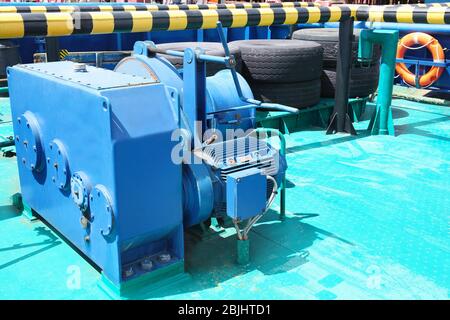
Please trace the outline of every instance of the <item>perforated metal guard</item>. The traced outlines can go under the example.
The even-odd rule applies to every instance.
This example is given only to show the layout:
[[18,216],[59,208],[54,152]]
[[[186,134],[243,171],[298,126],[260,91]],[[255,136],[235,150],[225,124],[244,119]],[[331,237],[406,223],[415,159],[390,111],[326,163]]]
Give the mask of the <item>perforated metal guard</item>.
[[211,144],[203,148],[203,152],[210,158],[211,165],[221,170],[221,179],[225,181],[227,177],[230,173],[251,168],[258,168],[262,170],[265,175],[275,175],[278,170],[278,151],[274,148],[264,139],[258,139],[251,136],[244,137]]

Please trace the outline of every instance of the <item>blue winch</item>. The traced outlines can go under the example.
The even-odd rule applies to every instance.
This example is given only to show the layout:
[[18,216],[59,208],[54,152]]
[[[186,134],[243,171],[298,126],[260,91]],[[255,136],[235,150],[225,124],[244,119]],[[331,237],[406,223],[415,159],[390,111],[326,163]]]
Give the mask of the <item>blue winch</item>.
[[[22,196],[25,203],[55,228],[98,266],[110,282],[117,286],[155,271],[183,269],[184,250],[183,229],[203,222],[213,217],[220,218],[230,217],[235,225],[239,239],[245,240],[252,225],[267,211],[279,187],[284,186],[285,156],[255,129],[255,107],[294,111],[298,110],[279,105],[265,104],[255,100],[247,83],[234,69],[234,61],[224,41],[225,57],[207,56],[199,49],[187,49],[183,52],[171,51],[160,52],[151,42],[136,42],[133,56],[121,60],[114,71],[68,62],[60,62],[19,65],[8,69],[8,74]],[[158,53],[183,56],[184,66],[182,75]],[[211,77],[204,76],[206,61],[225,64],[228,68]],[[248,223],[242,230],[238,224],[245,219]]]

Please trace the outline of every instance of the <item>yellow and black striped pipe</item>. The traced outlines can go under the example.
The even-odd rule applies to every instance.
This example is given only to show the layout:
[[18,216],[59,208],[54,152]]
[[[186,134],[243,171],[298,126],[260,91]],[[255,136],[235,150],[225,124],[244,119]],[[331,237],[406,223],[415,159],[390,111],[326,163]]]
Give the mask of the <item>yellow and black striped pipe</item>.
[[[426,3],[408,4],[389,5],[383,5],[383,7],[397,8],[400,7],[420,7],[424,8],[433,7],[448,7],[450,6],[450,2],[447,2],[443,3]],[[355,5],[350,4],[350,6],[360,6],[362,5],[354,4]]]
[[429,6],[438,7],[450,7],[450,2],[446,2],[444,3],[430,3],[418,4],[414,4],[414,6],[423,7],[431,7]]
[[6,13],[0,15],[0,38],[19,38],[27,36],[61,36],[77,34],[101,34],[121,32],[144,32],[166,30],[206,29],[216,28],[216,22],[221,21],[224,27],[232,27],[283,25],[289,25],[301,23],[338,22],[351,16],[360,21],[442,24],[450,24],[450,8],[444,8],[430,7],[426,8],[408,7],[387,8],[382,6],[342,6],[327,7],[238,9],[171,11],[90,12],[58,13]]
[[194,4],[186,5],[171,5],[149,4],[134,4],[96,5],[76,6],[78,5],[62,5],[58,6],[54,5],[20,6],[0,6],[0,13],[31,13],[70,12],[100,12],[145,11],[189,10],[202,10],[237,9],[268,8],[280,8],[303,7],[313,7],[320,6],[319,4],[311,2],[286,2],[284,3],[246,3],[224,4],[212,4],[198,5]]
[[[382,5],[376,6],[372,5],[370,6],[377,7],[381,7],[389,9],[406,8],[410,7],[411,8],[428,8],[432,7],[441,8],[445,8],[450,7],[450,2],[446,2],[448,3],[433,3],[413,4],[408,4],[388,5]],[[352,7],[355,6],[357,7],[364,6],[366,5],[354,4],[347,4],[344,6],[348,6]]]
[[450,7],[440,6],[429,6],[407,5],[401,5],[395,6],[391,5],[383,6],[355,5],[347,5],[338,7],[350,8],[351,14],[355,19],[357,21],[380,22],[407,23],[439,24],[450,24]]

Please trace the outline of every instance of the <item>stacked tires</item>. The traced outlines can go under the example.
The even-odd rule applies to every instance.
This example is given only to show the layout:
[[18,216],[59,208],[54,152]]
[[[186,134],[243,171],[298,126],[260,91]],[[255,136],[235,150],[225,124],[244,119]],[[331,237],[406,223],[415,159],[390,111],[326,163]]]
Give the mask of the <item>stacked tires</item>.
[[[205,54],[216,56],[225,56],[222,44],[218,42],[178,42],[174,43],[170,43],[158,44],[157,49],[168,50],[183,51],[187,48],[200,48],[204,50]],[[230,53],[235,56],[236,64],[236,70],[241,73],[241,67],[242,65],[239,48],[237,46],[229,44]],[[162,54],[158,55],[165,58],[176,68],[180,70],[183,66],[183,58],[179,57]],[[210,76],[225,68],[222,64],[206,62],[206,72],[207,76]]]
[[[295,31],[291,38],[298,41],[313,41],[321,44],[324,49],[323,58],[324,69],[321,77],[321,85],[322,91],[321,95],[324,97],[334,97],[336,86],[336,73],[337,57],[339,45],[339,30],[331,28],[319,28],[315,29],[303,29]],[[350,76],[349,96],[352,98],[359,97],[366,97],[375,92],[377,88],[379,75],[379,68],[380,50],[379,46],[374,46],[372,61],[358,62],[358,52],[359,30],[355,30],[352,47],[352,66]]]
[[266,102],[277,103],[299,108],[304,108],[317,104],[320,99],[323,50],[320,44],[314,42],[308,41],[274,40],[244,40],[231,42],[230,46],[239,48],[242,61],[242,74],[249,83],[256,99]]

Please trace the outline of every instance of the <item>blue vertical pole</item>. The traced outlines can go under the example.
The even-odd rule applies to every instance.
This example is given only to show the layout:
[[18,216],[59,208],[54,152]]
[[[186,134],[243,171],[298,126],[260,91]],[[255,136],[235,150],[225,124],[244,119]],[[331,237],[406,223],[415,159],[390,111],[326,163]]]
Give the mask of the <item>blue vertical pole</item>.
[[198,61],[196,58],[196,53],[192,48],[188,48],[184,51],[183,74],[183,109],[187,117],[194,136],[193,135],[194,142],[199,141],[203,141],[202,136],[204,128],[206,128],[206,99],[205,95],[206,89],[206,65],[204,61]]

